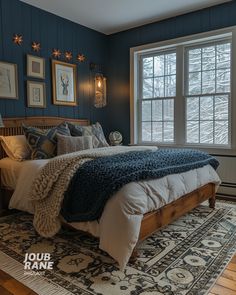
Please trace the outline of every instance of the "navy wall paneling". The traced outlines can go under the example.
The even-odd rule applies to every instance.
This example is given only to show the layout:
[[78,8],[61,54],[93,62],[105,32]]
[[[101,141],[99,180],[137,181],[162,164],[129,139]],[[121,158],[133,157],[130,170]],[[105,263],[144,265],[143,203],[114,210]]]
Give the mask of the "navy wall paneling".
[[[102,64],[106,63],[107,36],[47,12],[26,4],[18,0],[0,0],[0,31],[1,35],[0,54],[0,60],[18,64],[18,78],[19,100],[5,99],[0,98],[0,112],[3,117],[42,116],[58,116],[72,118],[87,118],[97,121],[96,110],[91,104],[89,84],[90,77],[89,62],[91,61]],[[63,53],[67,50],[73,53],[73,63],[77,63],[78,91],[78,106],[74,107],[52,105],[52,98],[51,67],[51,54],[53,48],[59,48]],[[46,82],[46,99],[47,107],[44,109],[27,107],[27,90],[26,86],[27,80]],[[27,77],[26,60],[27,53],[45,58],[45,80]],[[12,38],[15,33],[23,35],[23,42],[22,46],[17,46],[12,42]],[[41,43],[41,51],[38,53],[31,51],[31,42],[36,41]],[[86,56],[86,60],[83,64],[76,61],[76,55],[80,52]],[[63,56],[60,60],[65,61]]]

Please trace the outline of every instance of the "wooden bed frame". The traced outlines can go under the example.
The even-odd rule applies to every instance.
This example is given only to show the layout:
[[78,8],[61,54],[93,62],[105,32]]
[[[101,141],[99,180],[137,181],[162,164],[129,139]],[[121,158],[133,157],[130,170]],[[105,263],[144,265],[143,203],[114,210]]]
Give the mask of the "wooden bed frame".
[[[139,237],[139,241],[143,240],[149,236],[154,232],[159,229],[167,225],[175,220],[184,214],[190,211],[206,200],[209,200],[209,204],[210,208],[215,208],[215,184],[209,183],[180,198],[161,208],[152,212],[145,214],[142,221],[141,226]],[[24,134],[21,126],[24,122],[24,124],[45,129],[53,127],[65,121],[74,123],[80,125],[89,125],[89,120],[73,119],[53,117],[28,117],[26,118],[8,118],[3,120],[5,127],[0,129],[0,135],[8,136],[9,135],[15,135]],[[2,191],[4,195],[5,202],[5,206],[6,206],[13,192],[6,189],[2,187]],[[0,148],[0,159],[6,156],[1,146]],[[133,260],[138,253],[135,249],[132,256]]]

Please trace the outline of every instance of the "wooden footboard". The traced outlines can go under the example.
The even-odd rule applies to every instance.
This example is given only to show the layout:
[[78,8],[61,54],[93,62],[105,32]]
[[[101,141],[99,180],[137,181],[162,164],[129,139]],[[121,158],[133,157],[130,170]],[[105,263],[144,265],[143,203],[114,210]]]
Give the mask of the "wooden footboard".
[[143,240],[155,231],[167,225],[186,213],[190,211],[209,198],[209,203],[211,208],[214,208],[215,202],[215,185],[212,183],[210,183],[192,192],[161,208],[156,211],[151,212],[144,215],[142,222],[139,236],[139,240]]
[[[210,208],[215,208],[215,184],[209,183],[194,191],[188,194],[187,194],[165,206],[164,206],[157,210],[149,213],[145,214],[142,221],[141,226],[139,237],[139,242],[150,236],[151,234],[169,224],[183,215],[196,207],[204,201],[209,200],[209,204]],[[131,260],[133,262],[138,255],[138,252],[136,248],[135,248],[132,255]]]

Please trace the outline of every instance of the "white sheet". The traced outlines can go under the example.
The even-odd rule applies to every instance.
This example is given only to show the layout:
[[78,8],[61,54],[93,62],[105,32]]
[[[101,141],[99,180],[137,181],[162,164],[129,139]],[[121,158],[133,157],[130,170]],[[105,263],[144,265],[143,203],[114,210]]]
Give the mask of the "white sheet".
[[8,157],[7,157],[0,160],[1,178],[1,184],[8,189],[14,190],[16,187],[17,180],[20,174],[20,171],[23,166],[23,163],[25,162],[20,162],[12,159]]
[[28,160],[20,163],[22,163],[22,164],[20,172],[20,175],[18,176],[15,190],[9,204],[9,208],[13,208],[16,209],[30,213],[34,212],[32,203],[29,199],[29,195],[31,187],[32,184],[35,177],[39,171],[49,160]]
[[[125,267],[134,248],[137,243],[143,214],[154,210],[177,199],[183,195],[188,193],[210,182],[219,184],[220,180],[214,169],[209,165],[196,169],[183,173],[170,175],[159,179],[144,181],[130,183],[126,185],[111,198],[110,198],[105,207],[102,215],[100,221],[71,223],[72,226],[81,230],[87,231],[100,238],[100,242],[99,247],[111,255],[118,262],[121,269]],[[38,163],[32,163],[36,161],[30,161],[22,168],[20,177],[19,177],[16,189],[11,199],[10,207],[33,213],[33,208],[28,199],[33,179],[39,171],[41,167],[47,163],[47,160],[38,160]]]

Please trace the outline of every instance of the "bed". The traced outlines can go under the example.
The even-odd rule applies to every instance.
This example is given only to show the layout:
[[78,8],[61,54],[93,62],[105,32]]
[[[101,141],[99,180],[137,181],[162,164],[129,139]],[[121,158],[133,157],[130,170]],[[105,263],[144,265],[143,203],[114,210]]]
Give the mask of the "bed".
[[[149,212],[145,212],[135,215],[134,223],[141,223],[135,235],[138,237],[132,242],[132,246],[127,246],[127,254],[125,258],[121,260],[120,253],[115,253],[114,249],[114,245],[111,245],[110,239],[105,239],[106,240],[100,248],[109,253],[114,259],[118,261],[121,269],[125,267],[128,258],[134,259],[137,254],[136,248],[137,240],[141,241],[149,236],[155,231],[167,225],[182,215],[190,211],[204,201],[209,200],[210,207],[214,209],[215,203],[215,196],[216,188],[220,181],[217,175],[204,167],[203,175],[200,180],[201,186],[194,189],[188,189],[189,192],[175,198],[162,206],[160,204],[158,210],[154,210],[154,206],[149,205]],[[24,161],[30,163],[23,163],[17,164],[13,170],[18,170],[15,173],[15,184],[11,178],[11,186],[4,180],[7,178],[3,168],[1,178],[3,180],[2,187],[3,194],[7,204],[9,200],[11,207],[32,213],[33,210],[27,202],[27,200],[22,201],[22,199],[11,197],[15,189],[20,177],[25,178],[22,172],[28,170],[37,171],[49,161],[43,160],[45,162]],[[4,119],[5,127],[0,129],[0,135],[14,135],[23,134],[21,123],[45,129],[55,126],[68,119],[63,118],[43,117],[34,117],[32,118],[14,118]],[[67,226],[87,231],[95,236],[99,236],[101,240],[105,240],[100,237],[101,231],[99,223],[95,221],[90,223],[71,223]],[[119,197],[116,196],[111,200],[104,211],[104,215],[103,219],[109,220],[109,215],[112,215],[107,208],[107,207],[115,209],[120,204]],[[151,190],[157,183],[142,182],[141,186],[144,190]],[[72,119],[71,122],[85,126],[89,124],[89,120],[80,120]],[[170,176],[166,181],[160,180],[158,183],[159,188],[164,183],[172,181],[178,176]],[[123,228],[116,227],[116,235],[118,239],[122,239],[122,234]],[[179,180],[184,178],[187,184],[190,174],[181,174]],[[5,157],[4,151],[0,149],[0,159]],[[111,229],[103,231],[108,235],[112,235]],[[205,175],[212,174],[208,181],[204,179]],[[190,176],[193,178],[200,173],[196,172]],[[22,191],[18,196],[22,196],[26,193]],[[15,204],[11,204],[13,198]],[[4,163],[6,166],[11,164]],[[30,176],[34,177],[33,172]],[[135,195],[135,186],[133,189]],[[24,165],[28,168],[23,168]],[[132,231],[132,226],[130,230]]]

